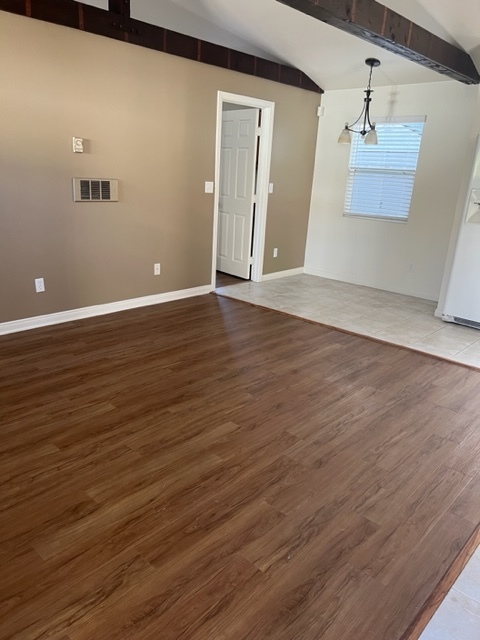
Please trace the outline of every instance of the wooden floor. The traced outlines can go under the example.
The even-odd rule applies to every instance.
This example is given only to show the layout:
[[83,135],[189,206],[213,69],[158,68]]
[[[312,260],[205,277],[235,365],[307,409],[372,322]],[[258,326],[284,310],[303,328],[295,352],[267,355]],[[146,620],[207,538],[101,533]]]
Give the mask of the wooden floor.
[[475,532],[480,519],[480,372],[212,295],[0,338],[0,419],[1,423],[0,638],[20,640],[392,640],[403,639]]
[[249,281],[241,278],[240,278],[218,271],[216,273],[216,288],[234,285],[237,284],[241,284]]

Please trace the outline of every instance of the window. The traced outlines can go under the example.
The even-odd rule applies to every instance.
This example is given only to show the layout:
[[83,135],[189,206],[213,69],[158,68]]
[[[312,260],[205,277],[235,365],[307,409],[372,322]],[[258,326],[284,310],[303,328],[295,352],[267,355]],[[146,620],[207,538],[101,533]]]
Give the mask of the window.
[[408,219],[425,118],[403,118],[400,120],[376,124],[378,136],[378,145],[366,145],[360,135],[353,135],[345,204],[345,215],[404,221]]

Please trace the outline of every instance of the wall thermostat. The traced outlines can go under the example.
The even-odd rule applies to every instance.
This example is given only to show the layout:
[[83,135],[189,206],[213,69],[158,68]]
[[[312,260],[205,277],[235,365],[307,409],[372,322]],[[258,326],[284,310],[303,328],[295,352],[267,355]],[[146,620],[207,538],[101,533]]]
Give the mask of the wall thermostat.
[[83,139],[78,137],[73,137],[73,152],[76,153],[82,153],[84,152]]

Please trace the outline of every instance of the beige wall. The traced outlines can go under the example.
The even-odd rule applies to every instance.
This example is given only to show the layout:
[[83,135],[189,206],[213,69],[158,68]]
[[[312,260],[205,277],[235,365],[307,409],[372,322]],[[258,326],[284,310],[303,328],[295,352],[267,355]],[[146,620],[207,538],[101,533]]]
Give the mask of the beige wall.
[[477,105],[477,86],[469,87],[453,81],[436,83],[375,88],[372,106],[374,117],[427,115],[410,214],[408,223],[351,218],[343,216],[350,147],[337,144],[338,135],[345,122],[351,122],[361,109],[362,90],[328,92],[322,97],[326,115],[320,119],[315,172],[305,265],[308,272],[331,278],[437,300],[439,295],[457,203],[464,198],[463,189],[464,176],[470,173],[475,134],[473,124]]
[[[218,90],[258,97],[276,102],[275,125],[271,178],[276,188],[269,201],[264,271],[268,273],[303,266],[313,170],[319,95],[54,25],[0,12],[0,75],[2,79],[0,169],[0,322],[209,284],[211,275],[213,196],[203,193],[205,181],[214,179],[216,101]],[[119,178],[120,203],[72,203],[72,176]],[[72,135],[86,138],[86,154],[72,154]],[[46,293],[34,293],[35,277],[45,277]],[[162,262],[162,276],[153,277],[153,262]],[[272,259],[273,247],[279,247],[279,258]]]

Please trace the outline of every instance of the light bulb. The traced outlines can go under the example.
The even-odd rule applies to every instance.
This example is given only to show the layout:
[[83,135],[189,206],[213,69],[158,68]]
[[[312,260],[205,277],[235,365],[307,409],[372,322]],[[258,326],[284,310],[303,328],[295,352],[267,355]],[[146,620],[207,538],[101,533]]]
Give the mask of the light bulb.
[[364,142],[368,145],[377,145],[378,143],[378,138],[377,133],[375,129],[375,123],[372,123],[372,128],[366,136]]
[[344,128],[341,132],[338,139],[338,143],[343,144],[350,144],[351,142],[351,136],[350,132],[348,128],[348,123],[346,123]]

